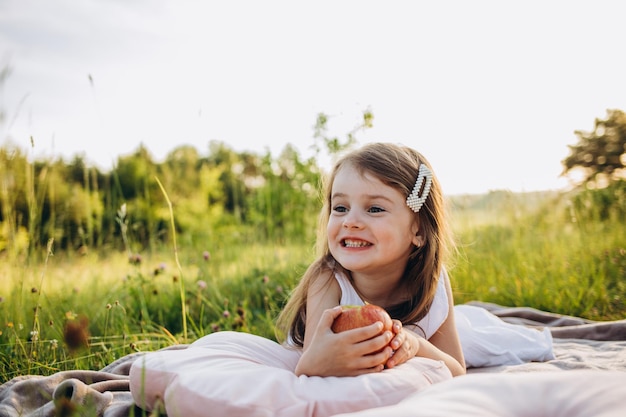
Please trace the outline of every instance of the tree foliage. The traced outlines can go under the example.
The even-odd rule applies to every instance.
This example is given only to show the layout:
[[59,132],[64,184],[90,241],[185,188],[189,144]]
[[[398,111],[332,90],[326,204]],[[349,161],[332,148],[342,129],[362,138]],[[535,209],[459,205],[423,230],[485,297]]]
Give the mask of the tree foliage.
[[597,188],[602,188],[617,180],[626,178],[626,113],[620,110],[608,110],[606,119],[596,119],[593,131],[589,132],[579,130],[574,132],[578,139],[578,144],[569,147],[570,155],[562,161],[564,168],[563,175],[579,171],[582,175],[581,183]]
[[[0,255],[16,256],[37,253],[52,239],[56,248],[81,254],[90,248],[124,250],[130,254],[155,249],[162,243],[169,244],[170,212],[166,202],[171,201],[174,211],[174,226],[183,239],[194,244],[201,242],[208,248],[225,244],[230,240],[265,240],[287,242],[291,239],[313,239],[321,203],[317,195],[322,173],[317,157],[321,151],[333,155],[353,145],[357,131],[371,126],[373,117],[369,110],[354,130],[348,133],[345,141],[327,135],[327,116],[319,115],[314,138],[323,142],[313,158],[303,159],[294,147],[288,144],[277,157],[268,153],[237,152],[223,142],[210,141],[206,155],[188,145],[175,147],[162,162],[156,162],[143,143],[131,154],[118,157],[114,168],[108,173],[87,165],[83,157],[76,156],[67,163],[61,159],[31,161],[20,148],[7,143],[0,148]],[[167,198],[157,183],[163,184]]]

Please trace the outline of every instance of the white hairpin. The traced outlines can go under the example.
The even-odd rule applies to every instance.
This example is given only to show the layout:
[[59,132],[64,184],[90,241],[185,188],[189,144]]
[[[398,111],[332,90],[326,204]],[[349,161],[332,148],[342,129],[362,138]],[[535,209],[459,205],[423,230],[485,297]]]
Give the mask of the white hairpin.
[[[422,206],[425,202],[429,194],[432,182],[432,173],[426,165],[422,163],[419,168],[418,175],[413,191],[409,195],[406,200],[407,206],[416,213],[420,210]],[[420,194],[420,190],[422,190],[421,196]]]

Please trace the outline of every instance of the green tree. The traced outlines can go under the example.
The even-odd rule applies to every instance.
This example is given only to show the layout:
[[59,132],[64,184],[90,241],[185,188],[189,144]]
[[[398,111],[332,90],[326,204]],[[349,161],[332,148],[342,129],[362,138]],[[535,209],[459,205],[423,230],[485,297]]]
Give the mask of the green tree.
[[362,113],[362,119],[351,131],[346,134],[346,138],[343,142],[337,137],[330,137],[328,134],[328,125],[329,117],[324,113],[317,114],[316,122],[314,126],[314,141],[313,149],[317,156],[324,149],[331,157],[335,157],[340,153],[354,146],[358,142],[355,136],[357,132],[373,127],[373,122],[374,116],[372,111],[368,109]]
[[320,181],[320,172],[313,158],[302,161],[296,149],[288,143],[277,158],[272,158],[268,152],[259,164],[260,171],[256,177],[247,177],[246,182],[250,188],[249,209],[247,220],[257,230],[262,232],[265,238],[278,241],[287,241],[291,236],[301,239],[315,229],[315,223],[320,204],[317,194],[317,187]]
[[210,236],[213,228],[220,222],[223,211],[223,187],[219,180],[223,172],[223,167],[210,164],[207,159],[201,157],[195,147],[188,145],[181,145],[168,154],[164,163],[159,166],[159,176],[169,197],[176,209],[175,225],[179,233],[184,234],[203,236]]
[[223,200],[224,210],[232,215],[237,222],[241,222],[245,220],[246,203],[245,199],[246,189],[243,179],[245,174],[249,174],[250,170],[254,171],[253,164],[253,156],[245,154],[238,154],[231,148],[222,142],[216,141],[211,141],[209,145],[209,155],[206,160],[210,165],[221,169],[221,174],[219,180],[223,188]]
[[596,119],[593,131],[589,132],[579,130],[574,132],[578,139],[578,144],[569,146],[570,150],[569,156],[562,161],[564,168],[563,175],[579,172],[582,176],[581,183],[596,188],[603,188],[616,181],[626,179],[626,113],[620,110],[607,110],[607,119]]
[[120,188],[124,201],[128,206],[129,232],[134,240],[143,246],[153,250],[158,239],[162,238],[165,234],[160,232],[165,230],[169,221],[169,214],[164,210],[159,210],[165,200],[155,180],[157,173],[157,166],[153,160],[147,148],[142,143],[135,152],[131,155],[118,158],[117,165],[113,173]]
[[28,223],[28,206],[25,192],[26,186],[26,173],[28,165],[26,156],[17,145],[8,144],[0,148],[0,252],[7,250],[11,256],[15,256],[27,250],[30,238],[27,231]]

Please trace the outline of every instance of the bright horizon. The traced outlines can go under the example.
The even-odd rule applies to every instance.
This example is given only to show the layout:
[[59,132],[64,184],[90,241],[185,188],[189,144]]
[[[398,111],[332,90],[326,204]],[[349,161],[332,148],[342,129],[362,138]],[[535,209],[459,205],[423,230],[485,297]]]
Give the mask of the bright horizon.
[[210,140],[222,141],[237,151],[271,152],[274,157],[290,142],[304,157],[313,143],[313,127],[318,112],[329,114],[329,134],[342,139],[359,122],[363,111],[372,110],[374,127],[356,136],[359,142],[390,141],[412,146],[428,157],[447,194],[484,193],[492,190],[531,191],[566,188],[561,163],[577,140],[574,130],[591,131],[596,118],[605,118],[607,109],[626,109],[626,58],[621,54],[626,28],[621,21],[626,5],[619,1],[506,3],[495,1],[392,2],[356,1],[301,3],[285,1],[252,2],[146,1],[125,2],[8,0],[0,3],[0,64],[12,70],[0,90],[0,107],[7,115],[0,127],[0,144],[10,141],[31,153],[30,136],[34,141],[34,158],[84,156],[87,162],[109,171],[118,157],[134,152],[142,142],[158,162],[178,146],[190,144],[206,155]]

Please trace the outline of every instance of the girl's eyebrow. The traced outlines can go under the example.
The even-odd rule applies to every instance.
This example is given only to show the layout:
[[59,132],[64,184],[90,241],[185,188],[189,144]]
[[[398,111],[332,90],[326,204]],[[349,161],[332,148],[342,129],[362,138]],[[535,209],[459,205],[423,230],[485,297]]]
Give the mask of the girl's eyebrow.
[[[374,200],[381,199],[389,202],[393,202],[394,201],[390,198],[384,195],[378,194],[368,194],[364,195],[364,197],[369,200]],[[346,193],[336,192],[338,193],[333,193],[331,196],[331,200],[337,198],[344,198],[348,196]]]

